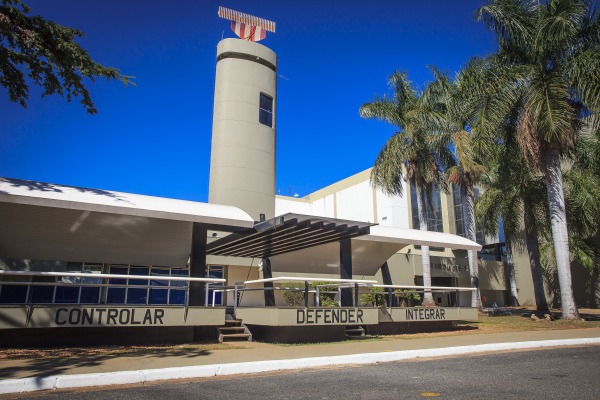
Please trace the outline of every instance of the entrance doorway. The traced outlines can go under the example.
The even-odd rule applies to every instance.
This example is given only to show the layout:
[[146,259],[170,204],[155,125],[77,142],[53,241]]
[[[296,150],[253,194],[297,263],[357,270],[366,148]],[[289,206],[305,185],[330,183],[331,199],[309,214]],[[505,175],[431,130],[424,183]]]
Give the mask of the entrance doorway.
[[[456,298],[456,292],[437,292],[433,291],[433,297],[436,305],[446,307],[456,307],[457,303]],[[456,278],[450,277],[431,277],[431,286],[456,287]],[[423,276],[415,276],[415,286],[423,286]]]
[[[214,293],[215,302],[213,303],[216,305],[223,305],[223,293],[219,291],[215,292],[214,289],[219,289],[219,286],[223,286],[222,283],[211,283],[208,295],[208,300],[210,304],[212,304],[213,294]],[[220,279],[224,277],[223,270],[223,266],[208,266],[207,271],[207,278],[215,278]]]

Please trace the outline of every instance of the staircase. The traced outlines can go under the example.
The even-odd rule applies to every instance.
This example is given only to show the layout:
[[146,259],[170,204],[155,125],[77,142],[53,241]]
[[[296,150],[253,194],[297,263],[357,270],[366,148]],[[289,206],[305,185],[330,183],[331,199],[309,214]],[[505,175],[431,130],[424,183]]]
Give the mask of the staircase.
[[252,334],[240,319],[236,319],[230,314],[226,314],[225,325],[216,327],[219,334],[218,339],[220,343],[231,340],[245,340],[252,341]]
[[349,326],[346,326],[346,337],[350,339],[355,339],[364,338],[365,336],[365,331],[363,327],[358,325],[353,325]]

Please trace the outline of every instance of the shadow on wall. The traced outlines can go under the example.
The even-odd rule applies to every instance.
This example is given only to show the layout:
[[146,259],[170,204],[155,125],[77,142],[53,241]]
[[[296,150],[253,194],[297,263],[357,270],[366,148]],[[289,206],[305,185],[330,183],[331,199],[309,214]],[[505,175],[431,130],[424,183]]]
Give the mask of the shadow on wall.
[[[128,201],[109,191],[97,189],[84,188],[80,187],[64,185],[57,185],[49,183],[10,178],[0,178],[0,181],[9,183],[12,187],[25,187],[31,191],[48,192],[62,193],[65,187],[74,189],[82,193],[86,193],[110,197],[120,201]],[[8,192],[0,191],[0,194],[9,194]]]
[[[591,271],[582,266],[581,264],[574,262],[571,264],[572,284],[575,300],[577,307],[592,308],[600,308],[600,270],[597,268]],[[550,307],[557,308],[561,307],[560,288],[557,271],[554,266],[546,266],[543,272],[544,281],[547,292],[547,300]]]

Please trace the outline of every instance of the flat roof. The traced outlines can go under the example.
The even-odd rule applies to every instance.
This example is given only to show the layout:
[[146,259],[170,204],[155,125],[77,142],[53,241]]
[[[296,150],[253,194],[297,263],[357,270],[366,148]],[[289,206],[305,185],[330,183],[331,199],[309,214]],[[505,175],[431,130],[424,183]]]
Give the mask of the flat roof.
[[10,178],[0,178],[0,203],[8,203],[41,206],[77,210],[166,219],[177,221],[197,222],[201,223],[244,228],[254,226],[254,220],[245,212],[237,207],[167,198],[142,195],[107,190],[78,187]]
[[[410,245],[425,245],[455,249],[478,250],[482,247],[474,241],[452,234],[381,226],[370,226],[370,232],[364,235],[353,237],[351,243],[353,276],[374,276],[383,264],[399,251]],[[272,270],[277,273],[302,273],[339,274],[340,256],[339,244],[335,243],[329,243],[274,256],[271,260]]]
[[207,229],[218,229],[222,231],[234,231],[254,226],[254,221],[248,214],[236,207],[102,190],[7,178],[0,179],[0,258],[13,259],[75,261],[121,264],[167,266],[186,266],[191,250],[193,223],[206,224]]

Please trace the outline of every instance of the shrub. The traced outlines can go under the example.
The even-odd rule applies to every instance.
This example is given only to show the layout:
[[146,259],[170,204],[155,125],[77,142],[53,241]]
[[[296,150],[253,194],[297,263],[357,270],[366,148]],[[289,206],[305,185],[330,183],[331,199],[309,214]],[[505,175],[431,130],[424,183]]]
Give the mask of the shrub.
[[294,307],[304,306],[304,282],[283,282],[280,286],[284,288],[295,289],[299,290],[283,290],[283,296],[284,300],[287,306]]
[[[338,289],[336,285],[330,286],[321,286],[318,291],[335,292],[335,293],[319,293],[319,303],[321,307],[338,307],[339,305],[335,299]],[[325,282],[327,281],[320,282],[319,281],[311,283],[312,288],[316,289],[317,286],[331,284],[331,282]]]
[[400,305],[403,306],[407,306],[412,305],[413,302],[420,302],[421,300],[421,295],[418,293],[412,290],[401,289],[397,289],[393,292],[395,292],[400,301]]
[[364,306],[371,305],[379,308],[379,304],[383,301],[385,304],[385,300],[382,299],[382,296],[377,294],[384,292],[384,289],[379,287],[372,287],[374,288],[369,288],[369,292],[366,294],[360,294],[360,304]]

